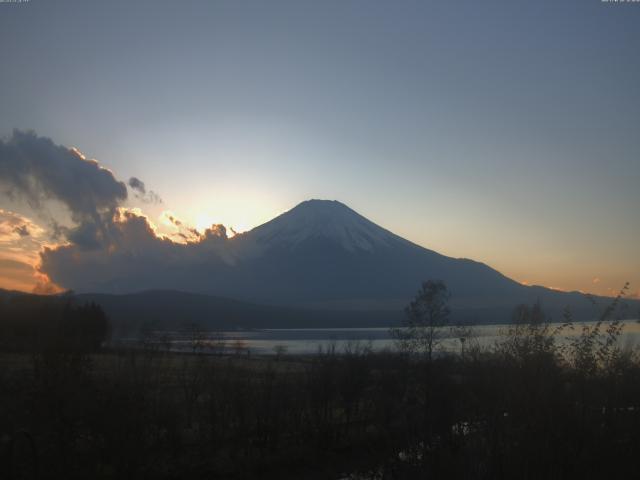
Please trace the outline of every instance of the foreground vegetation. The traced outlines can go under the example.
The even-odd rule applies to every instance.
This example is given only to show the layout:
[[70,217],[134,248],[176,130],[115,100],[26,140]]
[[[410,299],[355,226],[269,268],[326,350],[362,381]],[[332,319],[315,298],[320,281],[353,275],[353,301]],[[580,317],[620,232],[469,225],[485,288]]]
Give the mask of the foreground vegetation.
[[0,362],[0,452],[4,478],[180,479],[185,478],[363,478],[394,479],[419,478],[628,478],[635,475],[640,441],[640,360],[636,351],[622,351],[615,341],[621,327],[607,308],[598,324],[585,328],[567,348],[556,346],[553,329],[539,306],[519,307],[505,336],[491,349],[479,349],[465,330],[462,356],[435,355],[436,338],[412,345],[426,345],[427,353],[410,349],[375,353],[356,343],[339,353],[331,347],[307,357],[278,356],[255,358],[238,355],[178,354],[160,349],[157,342],[147,342],[137,349],[103,351],[95,346],[95,332],[102,331],[99,307],[61,307],[58,325],[64,331],[82,312],[94,320],[81,341],[69,341],[52,331],[28,349],[11,348],[7,341]]

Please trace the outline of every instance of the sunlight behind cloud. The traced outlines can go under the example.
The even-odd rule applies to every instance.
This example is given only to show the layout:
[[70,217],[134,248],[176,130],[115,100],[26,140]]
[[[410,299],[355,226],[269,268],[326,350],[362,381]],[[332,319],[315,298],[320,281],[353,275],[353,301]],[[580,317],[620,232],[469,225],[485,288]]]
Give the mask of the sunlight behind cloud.
[[12,290],[32,291],[45,294],[57,293],[61,289],[50,282],[47,276],[37,271],[39,260],[39,253],[41,248],[49,243],[49,239],[44,229],[39,225],[21,214],[0,208],[0,287]]
[[[184,217],[187,224],[191,224],[201,233],[214,224],[223,224],[228,228],[230,237],[235,233],[242,233],[250,230],[270,220],[279,214],[287,210],[287,206],[280,206],[268,195],[263,192],[241,192],[237,190],[220,196],[214,202],[200,200],[195,198]],[[215,207],[202,209],[201,205],[215,205]]]
[[196,216],[195,220],[194,225],[197,230],[202,232],[208,228],[213,224],[220,223],[215,221],[215,217],[213,215],[206,213],[201,213]]

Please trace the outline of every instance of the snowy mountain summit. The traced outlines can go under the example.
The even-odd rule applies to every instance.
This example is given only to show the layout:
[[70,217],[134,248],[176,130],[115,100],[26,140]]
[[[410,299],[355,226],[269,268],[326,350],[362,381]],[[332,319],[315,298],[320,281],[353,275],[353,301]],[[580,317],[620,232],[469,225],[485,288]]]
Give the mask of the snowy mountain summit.
[[375,224],[340,202],[336,201],[314,199],[305,201],[269,222],[253,229],[250,233],[256,243],[266,250],[273,247],[294,249],[304,243],[311,241],[328,241],[341,247],[349,252],[360,251],[372,252],[379,248],[392,246],[404,240],[390,232]]

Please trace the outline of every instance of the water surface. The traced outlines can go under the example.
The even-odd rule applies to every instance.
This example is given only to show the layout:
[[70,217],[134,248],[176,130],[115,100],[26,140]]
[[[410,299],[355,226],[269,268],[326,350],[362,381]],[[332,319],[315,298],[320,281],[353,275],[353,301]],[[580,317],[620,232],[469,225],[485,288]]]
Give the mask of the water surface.
[[[310,329],[269,329],[195,333],[176,331],[156,332],[154,338],[175,351],[190,351],[195,350],[203,352],[247,353],[265,355],[286,353],[299,355],[314,354],[321,350],[333,348],[340,352],[350,349],[363,348],[370,348],[374,351],[396,348],[396,342],[392,337],[388,328],[314,328]],[[503,336],[510,325],[483,325],[471,327],[471,336],[465,342],[465,346],[476,345],[490,347]],[[636,320],[626,320],[617,344],[624,348],[634,348],[640,344],[640,323]],[[452,329],[447,327],[439,330],[440,350],[447,352],[460,352],[462,344],[459,338]],[[563,330],[557,337],[557,343],[563,344],[580,334],[582,324],[575,324],[573,330]],[[140,340],[125,339],[125,343],[134,343]],[[592,325],[596,322],[587,322],[586,325]]]

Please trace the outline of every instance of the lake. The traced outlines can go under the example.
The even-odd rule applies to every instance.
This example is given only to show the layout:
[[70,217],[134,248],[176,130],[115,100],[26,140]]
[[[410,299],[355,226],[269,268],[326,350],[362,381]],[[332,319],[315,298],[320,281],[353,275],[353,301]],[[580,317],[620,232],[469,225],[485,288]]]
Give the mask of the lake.
[[[369,347],[374,351],[395,348],[395,341],[391,338],[389,328],[317,328],[315,329],[269,329],[238,331],[208,332],[193,333],[176,331],[156,332],[152,341],[163,344],[174,351],[192,351],[195,344],[199,346],[198,351],[204,352],[247,353],[263,355],[272,355],[278,352],[299,355],[315,354],[321,349],[325,350],[334,347],[338,353],[350,348]],[[500,337],[502,332],[510,327],[507,325],[483,325],[472,327],[472,335],[466,345],[476,344],[482,347],[491,347]],[[624,348],[633,348],[640,344],[640,323],[636,320],[625,320],[623,331],[618,340],[619,345]],[[440,332],[441,343],[440,350],[448,352],[459,352],[461,347],[460,339],[454,336],[449,328],[443,328]],[[573,330],[564,330],[558,336],[558,342],[561,344],[580,334],[582,324],[575,324]],[[140,343],[138,339],[129,338],[121,341],[126,344]]]

